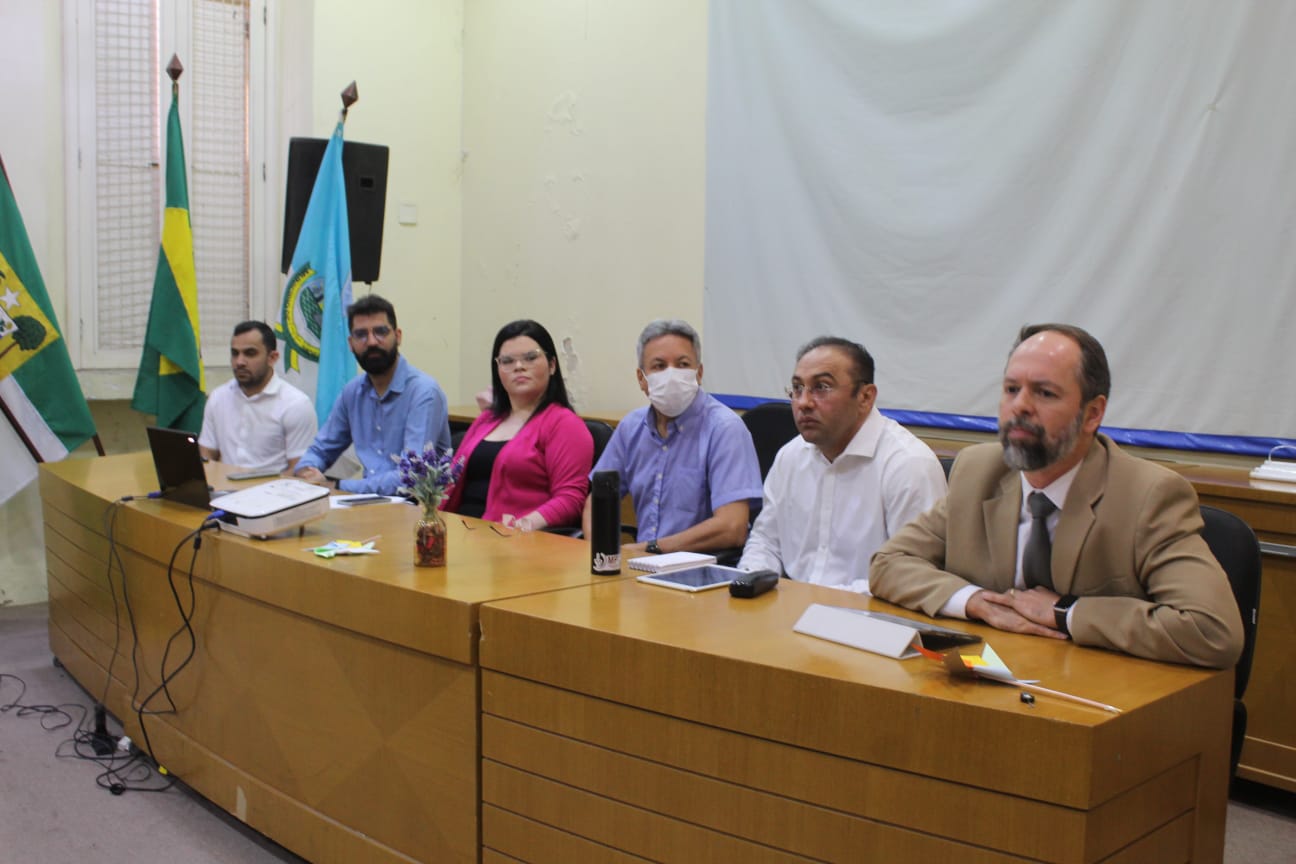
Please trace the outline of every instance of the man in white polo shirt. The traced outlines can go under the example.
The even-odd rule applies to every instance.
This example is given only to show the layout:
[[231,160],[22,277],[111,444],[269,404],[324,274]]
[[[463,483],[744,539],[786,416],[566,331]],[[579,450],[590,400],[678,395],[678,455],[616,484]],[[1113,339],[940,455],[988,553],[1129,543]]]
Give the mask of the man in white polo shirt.
[[277,341],[271,328],[261,321],[245,321],[235,326],[231,343],[231,364],[235,378],[214,390],[207,399],[199,442],[201,452],[205,457],[256,471],[290,472],[309,447],[317,431],[317,422],[314,407],[308,396],[274,374],[273,367],[278,358]]

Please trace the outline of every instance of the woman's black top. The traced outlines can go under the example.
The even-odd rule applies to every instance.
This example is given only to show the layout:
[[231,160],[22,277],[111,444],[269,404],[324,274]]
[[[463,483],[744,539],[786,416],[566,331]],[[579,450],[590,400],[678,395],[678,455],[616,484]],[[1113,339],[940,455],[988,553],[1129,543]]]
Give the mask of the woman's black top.
[[485,512],[487,495],[494,463],[501,450],[509,442],[481,440],[477,444],[469,458],[460,481],[463,485],[463,493],[458,509],[459,514],[480,518]]

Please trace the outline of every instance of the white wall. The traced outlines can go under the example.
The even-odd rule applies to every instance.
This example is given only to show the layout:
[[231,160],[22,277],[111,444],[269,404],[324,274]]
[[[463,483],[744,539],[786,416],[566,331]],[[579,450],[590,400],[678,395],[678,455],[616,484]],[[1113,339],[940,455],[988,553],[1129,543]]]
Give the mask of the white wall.
[[[460,158],[463,62],[463,0],[373,0],[360,6],[348,0],[315,0],[313,54],[310,76],[313,116],[309,129],[285,129],[283,142],[294,135],[328,136],[341,106],[339,93],[355,79],[360,100],[351,108],[346,125],[346,139],[387,145],[391,148],[381,273],[372,290],[394,303],[403,335],[402,351],[415,366],[439,379],[453,405],[458,401],[461,258],[461,177]],[[401,204],[417,208],[417,225],[399,225],[398,215]],[[355,285],[357,297],[368,289]]]
[[545,324],[562,350],[565,376],[578,411],[617,414],[644,403],[634,379],[634,341],[645,323],[656,317],[682,317],[702,329],[702,302],[707,4],[698,0],[548,0],[541,2],[470,0],[465,3],[464,78],[463,298],[460,394],[466,396],[489,384],[489,354],[495,332],[507,321],[528,316]]
[[0,0],[0,85],[3,89],[6,121],[0,124],[0,151],[52,303],[59,315],[65,315],[63,128],[61,50],[61,15],[58,3],[34,3],[21,0]]

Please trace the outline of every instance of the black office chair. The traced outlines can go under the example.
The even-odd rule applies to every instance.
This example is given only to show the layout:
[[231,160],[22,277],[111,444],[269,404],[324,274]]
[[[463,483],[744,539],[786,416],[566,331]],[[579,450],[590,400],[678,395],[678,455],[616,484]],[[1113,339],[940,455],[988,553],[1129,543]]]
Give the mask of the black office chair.
[[[594,448],[592,464],[596,465],[612,436],[614,429],[604,421],[587,418],[582,418],[593,439]],[[548,533],[577,538],[583,538],[583,532],[579,526],[553,526],[543,529]],[[627,526],[623,526],[623,531]],[[634,526],[630,526],[632,531]]]
[[596,464],[604,451],[613,434],[613,428],[604,421],[586,418],[582,418],[592,437],[594,445],[593,464]]
[[955,458],[952,456],[939,456],[938,458],[942,466],[946,479],[948,480]]
[[[744,412],[741,416],[752,437],[757,456],[761,479],[765,479],[780,448],[799,434],[794,421],[791,405],[786,402],[775,401],[760,404]],[[743,546],[715,551],[718,563],[731,566],[736,565],[742,554]],[[749,526],[754,523],[761,509],[761,501],[756,501],[749,515]]]
[[794,421],[791,405],[786,402],[766,402],[747,410],[741,417],[751,434],[756,451],[762,480],[766,477],[780,448],[799,434]]
[[1236,771],[1246,733],[1247,715],[1243,697],[1248,683],[1256,639],[1261,582],[1261,550],[1255,534],[1246,522],[1232,513],[1207,505],[1201,505],[1200,510],[1204,522],[1203,537],[1228,577],[1244,625],[1244,648],[1236,666],[1234,714],[1230,760],[1230,778]]

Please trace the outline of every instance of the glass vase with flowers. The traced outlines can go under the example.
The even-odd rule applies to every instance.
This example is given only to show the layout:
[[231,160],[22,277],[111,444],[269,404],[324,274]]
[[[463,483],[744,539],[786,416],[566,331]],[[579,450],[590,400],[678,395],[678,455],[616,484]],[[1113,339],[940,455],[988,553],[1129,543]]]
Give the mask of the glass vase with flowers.
[[432,567],[446,566],[446,525],[440,514],[439,506],[460,474],[463,465],[455,462],[451,450],[439,451],[429,442],[421,453],[411,450],[392,458],[397,462],[401,480],[400,493],[414,498],[422,508],[423,513],[415,528],[415,566]]

